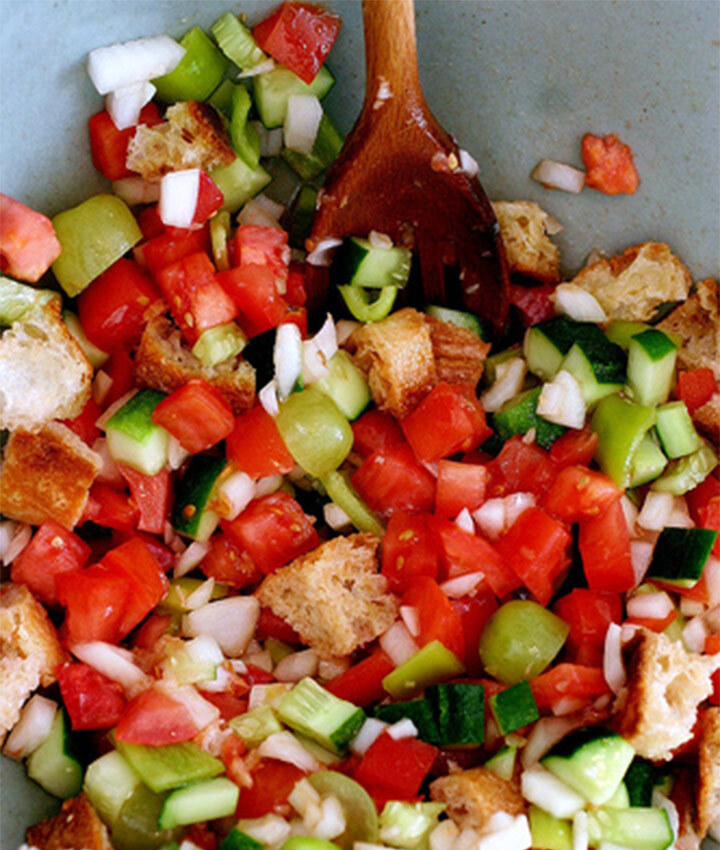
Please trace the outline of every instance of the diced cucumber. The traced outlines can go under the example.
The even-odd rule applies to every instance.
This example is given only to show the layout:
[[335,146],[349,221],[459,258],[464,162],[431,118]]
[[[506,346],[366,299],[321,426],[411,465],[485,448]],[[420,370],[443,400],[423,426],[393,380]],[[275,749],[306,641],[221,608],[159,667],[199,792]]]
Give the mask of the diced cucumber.
[[[470,331],[478,336],[481,340],[486,340],[486,334],[481,319],[474,314],[469,312],[449,308],[437,305],[430,305],[426,307],[425,312],[432,317],[441,321],[456,325]],[[522,353],[518,349],[518,354]]]
[[646,433],[632,456],[631,463],[629,487],[633,489],[657,478],[665,468],[668,461],[660,448],[652,437],[650,433]]
[[83,768],[71,752],[69,732],[70,727],[69,720],[64,710],[59,710],[55,715],[48,738],[28,757],[26,764],[28,776],[49,793],[61,799],[68,799],[80,793],[83,780]]
[[583,340],[605,340],[604,333],[594,324],[574,321],[564,316],[557,316],[528,329],[524,338],[523,351],[530,372],[545,380],[552,380],[559,370],[563,360],[576,341]]
[[484,763],[484,767],[494,773],[501,778],[510,781],[513,777],[516,762],[517,750],[516,746],[506,746],[500,750]]
[[605,334],[610,341],[619,346],[626,352],[629,348],[632,337],[651,329],[651,325],[640,322],[625,320],[612,320],[605,330]]
[[253,169],[240,157],[237,157],[231,164],[213,169],[209,175],[223,194],[224,201],[221,209],[233,213],[267,186],[271,178],[265,169],[259,165]]
[[529,810],[529,821],[532,840],[532,847],[538,850],[572,850],[572,821],[557,818],[535,805],[530,805]]
[[433,707],[438,731],[438,742],[443,746],[466,745],[478,745],[483,743],[485,731],[484,706],[485,708],[484,685],[477,683],[435,684],[426,689],[426,695]]
[[573,345],[561,364],[561,368],[574,376],[580,385],[585,403],[591,405],[606,396],[619,391],[622,387],[625,380],[625,356],[621,348],[611,343],[600,334],[600,338],[579,340]]
[[343,285],[356,285],[368,288],[381,288],[385,286],[404,287],[409,277],[411,262],[411,251],[403,246],[384,247],[371,245],[368,239],[359,237],[346,237],[333,256],[330,274],[332,283]]
[[656,430],[664,451],[671,460],[691,454],[699,449],[702,444],[684,401],[673,401],[657,408],[657,417]]
[[666,527],[661,532],[654,548],[653,557],[647,572],[647,580],[657,580],[677,586],[686,588],[693,587],[701,577],[718,535],[717,531],[701,528]]
[[336,697],[312,679],[306,676],[281,701],[277,708],[277,714],[280,720],[292,729],[297,731],[316,741],[329,750],[339,755],[344,754],[351,739],[357,734],[365,719],[365,715],[362,710],[351,703]]
[[394,847],[409,850],[420,847],[427,841],[427,837],[437,824],[438,818],[445,808],[445,803],[427,802],[410,803],[398,801],[389,801],[384,806],[381,813],[379,823],[379,840]]
[[623,780],[623,784],[628,792],[628,805],[634,807],[650,807],[652,800],[652,792],[657,772],[651,762],[639,757],[635,757],[627,771]]
[[398,291],[397,287],[391,286],[378,290],[364,288],[356,286],[337,286],[338,290],[353,318],[361,322],[376,322],[385,318],[392,310]]
[[121,754],[149,788],[157,794],[192,782],[214,777],[224,772],[225,768],[222,762],[204,751],[193,742],[186,742],[161,746],[147,746],[117,741],[117,748]]
[[490,696],[488,703],[501,735],[506,735],[533,722],[539,718],[539,712],[529,682],[523,681],[509,687]]
[[243,25],[233,13],[226,11],[211,27],[211,31],[224,55],[243,71],[254,68],[266,62],[268,58],[255,41],[250,30]]
[[414,700],[391,703],[377,706],[375,710],[375,716],[379,719],[391,724],[406,718],[411,720],[417,729],[419,738],[429,743],[440,743],[440,738],[432,704],[429,699],[424,698]]
[[555,746],[541,761],[542,765],[570,787],[595,805],[603,805],[614,795],[628,768],[635,754],[634,748],[618,734],[598,727],[589,727],[572,732]]
[[205,366],[212,368],[238,355],[248,343],[247,337],[239,326],[234,322],[228,322],[205,330],[198,339],[192,349],[192,354],[200,360]]
[[179,533],[200,541],[207,540],[217,526],[219,519],[218,515],[209,507],[215,486],[226,465],[225,459],[203,455],[193,455],[183,477],[176,488],[175,499],[171,516],[172,527]]
[[281,732],[283,728],[277,719],[270,705],[262,705],[234,718],[229,721],[229,725],[237,735],[241,738],[248,748],[258,747],[269,735]]
[[634,850],[664,850],[672,844],[674,838],[667,812],[660,808],[639,808],[617,809],[604,807],[588,812],[588,823],[591,842],[595,847],[601,842],[607,842]]
[[250,96],[247,90],[241,83],[233,88],[231,99],[231,114],[229,128],[232,147],[237,155],[242,159],[249,168],[254,170],[258,167],[260,158],[260,140],[257,130],[248,124],[248,117],[252,104]]
[[338,156],[345,140],[327,115],[323,113],[311,153],[306,154],[284,148],[282,152],[282,157],[299,176],[302,180],[307,181],[313,180],[328,168]]
[[288,228],[290,244],[295,248],[305,249],[305,240],[309,237],[315,210],[318,192],[317,188],[311,185],[303,185],[297,195],[292,206]]
[[338,350],[331,358],[328,364],[329,374],[315,382],[315,387],[333,400],[343,415],[350,421],[354,420],[365,410],[371,399],[369,388],[363,374],[346,351]]
[[112,846],[118,850],[143,850],[147,848],[164,848],[174,837],[172,831],[158,829],[158,821],[165,796],[154,792],[146,785],[141,783],[123,805],[111,829]]
[[137,393],[110,418],[106,424],[106,434],[109,453],[116,462],[123,463],[148,476],[153,476],[160,472],[167,462],[169,435],[166,430],[152,421],[152,414],[155,408],[166,396],[162,393],[145,388]]
[[523,349],[519,346],[515,346],[498,352],[489,356],[485,361],[482,378],[483,385],[490,386],[497,380],[498,372],[498,366],[511,360],[519,358],[523,358]]
[[264,850],[265,844],[253,838],[242,830],[236,825],[228,834],[220,846],[218,850]]
[[674,378],[677,355],[677,347],[667,334],[653,328],[632,337],[628,351],[627,382],[633,397],[638,403],[645,405],[657,405],[666,401],[672,388]]
[[124,804],[132,795],[141,783],[140,777],[117,750],[112,750],[91,763],[86,770],[83,788],[89,799],[104,822],[110,825],[115,823]]
[[59,307],[63,303],[60,293],[50,290],[38,289],[33,286],[22,284],[0,275],[0,326],[9,326],[22,318],[30,311],[41,308],[51,302],[56,302]]
[[669,464],[663,475],[652,483],[651,488],[658,491],[669,492],[675,495],[681,495],[695,488],[698,484],[702,483],[718,464],[718,454],[705,440],[701,440],[701,447],[691,454],[673,461]]
[[323,64],[311,84],[306,84],[286,66],[278,65],[271,71],[253,77],[253,87],[254,99],[260,118],[267,129],[283,126],[289,97],[295,94],[312,94],[321,99],[328,93],[335,81],[332,75]]
[[536,387],[522,393],[507,401],[492,417],[492,423],[500,438],[504,441],[517,434],[524,434],[534,427],[536,434],[536,443],[547,450],[567,430],[564,426],[549,422],[537,415],[536,410],[542,387]]
[[383,687],[393,698],[402,699],[412,696],[426,687],[462,674],[466,670],[460,660],[438,640],[432,640],[385,677],[382,682]]
[[330,841],[312,836],[298,835],[293,835],[285,841],[280,848],[280,850],[338,850],[338,846]]
[[78,344],[87,359],[94,369],[98,369],[108,360],[110,355],[93,344],[87,337],[77,316],[69,310],[63,310],[62,317],[65,325]]
[[630,804],[629,793],[624,781],[620,783],[614,795],[606,802],[605,806],[612,808],[628,808]]
[[226,777],[218,777],[192,784],[174,791],[165,800],[158,822],[159,829],[170,829],[180,825],[185,825],[233,815],[237,806],[240,790],[239,786]]

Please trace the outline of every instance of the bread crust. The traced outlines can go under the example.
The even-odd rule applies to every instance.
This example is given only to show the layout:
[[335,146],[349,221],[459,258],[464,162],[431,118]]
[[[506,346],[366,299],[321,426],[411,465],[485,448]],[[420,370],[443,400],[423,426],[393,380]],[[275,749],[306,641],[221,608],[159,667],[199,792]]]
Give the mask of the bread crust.
[[64,801],[59,814],[51,818],[46,819],[27,829],[26,840],[29,847],[39,850],[113,850],[107,827],[100,819],[96,811],[83,793],[74,798]]
[[559,263],[559,250],[549,237],[547,228],[550,217],[537,203],[526,201],[493,201],[492,206],[499,224],[505,248],[510,272],[532,277],[546,284],[556,284],[560,282]]
[[710,368],[713,372],[716,380],[720,381],[720,326],[718,282],[709,278],[699,282],[695,290],[685,302],[674,309],[657,327],[663,331],[679,334],[683,340],[678,350],[677,360],[680,369]]
[[516,783],[502,778],[482,766],[449,774],[436,780],[430,784],[430,795],[433,800],[447,804],[447,813],[460,828],[482,829],[495,812],[504,812],[514,816],[524,814],[526,810],[522,795]]
[[696,805],[696,830],[701,839],[705,837],[710,826],[720,818],[720,707],[713,707],[701,712],[701,730],[698,753],[698,785]]
[[449,322],[440,321],[430,316],[425,316],[431,335],[431,341],[437,377],[439,381],[466,386],[474,391],[483,373],[484,363],[491,346],[471,331]]

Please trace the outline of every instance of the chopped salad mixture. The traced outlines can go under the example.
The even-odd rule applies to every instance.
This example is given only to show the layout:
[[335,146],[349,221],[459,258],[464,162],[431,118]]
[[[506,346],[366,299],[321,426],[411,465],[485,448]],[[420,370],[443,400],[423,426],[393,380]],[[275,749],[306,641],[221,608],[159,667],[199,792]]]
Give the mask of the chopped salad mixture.
[[[93,161],[113,187],[50,219],[0,195],[0,426],[6,434],[0,484],[0,553],[11,578],[0,591],[2,637],[0,719],[5,756],[24,761],[29,778],[64,801],[61,814],[27,830],[27,843],[37,847],[210,850],[587,850],[695,848],[706,834],[720,840],[720,553],[718,285],[698,282],[665,244],[648,242],[609,258],[597,253],[570,282],[561,282],[554,221],[534,202],[494,203],[511,269],[512,320],[504,339],[490,341],[478,317],[444,305],[408,305],[405,290],[416,269],[411,250],[374,231],[304,253],[322,177],[344,141],[321,104],[335,80],[324,63],[341,27],[337,16],[305,4],[285,3],[251,31],[229,11],[206,32],[195,26],[178,42],[164,35],[93,50],[87,70],[106,107],[88,120]],[[638,188],[630,152],[616,137],[585,137],[588,184],[612,193]],[[305,272],[310,263],[330,265],[331,313],[307,316]]]

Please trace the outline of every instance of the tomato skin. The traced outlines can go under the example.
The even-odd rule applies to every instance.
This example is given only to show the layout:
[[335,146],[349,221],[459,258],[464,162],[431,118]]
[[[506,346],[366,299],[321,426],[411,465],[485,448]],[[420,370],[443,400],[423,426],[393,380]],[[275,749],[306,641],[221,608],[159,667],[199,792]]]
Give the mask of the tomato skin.
[[527,286],[510,283],[510,302],[518,311],[524,328],[552,318],[555,314],[555,307],[549,296],[553,294],[555,287],[551,285]]
[[704,481],[695,488],[687,493],[685,496],[691,517],[696,524],[700,524],[701,520],[701,511],[705,508],[712,504],[715,499],[720,499],[720,480],[713,475],[708,475]]
[[38,281],[60,254],[61,248],[50,219],[0,192],[0,270],[18,279],[34,283]]
[[[109,179],[115,181],[134,174],[126,166],[127,151],[128,146],[136,131],[135,126],[122,130],[118,130],[109,114],[104,110],[90,117],[88,124],[92,160],[96,169]],[[141,111],[138,123],[152,126],[162,122],[162,118],[155,103],[149,102]]]
[[221,207],[224,202],[224,198],[223,194],[206,172],[201,170],[199,179],[198,196],[194,215],[193,222],[197,224],[202,224],[214,214]]
[[106,408],[131,390],[134,385],[134,363],[127,350],[119,350],[114,353],[104,365],[103,369],[113,381],[104,402]]
[[655,618],[648,618],[628,617],[626,622],[635,625],[641,626],[655,632],[662,632],[677,618],[678,612],[673,610],[664,617],[659,619]]
[[55,591],[58,602],[66,608],[65,627],[69,644],[98,640],[116,644],[122,635],[121,626],[130,598],[132,590],[129,580],[124,576],[98,564],[86,568],[58,574],[55,579]]
[[57,677],[63,702],[70,718],[72,730],[91,730],[108,728],[114,726],[122,715],[125,705],[125,701],[122,689],[119,684],[110,680],[89,666],[83,663],[66,662],[58,668]]
[[414,638],[420,647],[438,639],[448,649],[461,660],[465,658],[465,638],[461,619],[449,599],[434,580],[427,576],[418,576],[412,581],[402,597],[401,605],[414,608],[417,612],[419,634]]
[[363,660],[352,666],[325,685],[326,689],[339,698],[347,700],[361,707],[367,707],[385,698],[386,694],[381,681],[395,669],[395,665],[382,649],[377,649]]
[[[715,497],[699,510],[699,526],[706,529],[720,531],[720,497]],[[720,535],[718,535],[713,546],[712,552],[716,557],[720,557]]]
[[305,3],[285,2],[281,7],[258,24],[253,31],[253,36],[260,47],[277,61],[289,68],[306,83],[311,83],[330,52],[341,27],[341,18],[315,6]]
[[435,479],[416,459],[409,445],[403,443],[383,447],[372,453],[356,471],[352,477],[352,483],[371,509],[385,516],[389,516],[396,511],[403,510],[411,513],[430,512],[435,506]]
[[20,584],[26,584],[38,599],[49,606],[57,602],[55,590],[55,575],[80,569],[87,563],[91,553],[90,546],[75,534],[67,530],[51,519],[45,521],[36,531],[29,543],[11,565],[11,581]]
[[613,502],[620,499],[624,492],[609,476],[583,466],[568,466],[561,470],[545,495],[543,502],[544,509],[553,516],[568,523],[577,522],[586,517],[596,516],[601,513]]
[[640,180],[634,165],[632,148],[621,142],[617,134],[610,134],[600,137],[587,132],[582,139],[582,155],[586,170],[585,185],[608,195],[625,194],[634,194],[640,184]]
[[212,535],[210,539],[210,550],[199,566],[204,575],[237,589],[256,584],[262,579],[262,573],[259,572],[245,552],[240,549],[226,533]]
[[480,507],[485,500],[485,495],[489,474],[485,466],[445,460],[441,460],[438,465],[438,471],[436,497],[436,514],[454,519],[464,507],[471,511]]
[[123,742],[151,746],[162,746],[189,740],[199,731],[186,707],[181,703],[155,688],[151,687],[130,700],[115,730],[116,739]]
[[227,437],[232,430],[235,421],[231,406],[218,390],[202,379],[192,379],[160,402],[151,414],[154,423],[163,427],[173,435],[187,451],[194,454],[207,450]]
[[151,614],[140,627],[134,636],[133,645],[138,648],[146,650],[152,650],[157,642],[166,632],[172,620],[172,614]]
[[163,533],[170,506],[172,481],[171,472],[167,469],[163,469],[154,476],[147,476],[125,465],[118,464],[118,469],[127,482],[131,493],[132,501],[138,509],[139,513],[137,524],[137,529],[159,535]]
[[208,253],[211,248],[208,226],[195,230],[188,230],[177,228],[166,228],[161,234],[150,239],[136,248],[134,254],[136,261],[147,268],[156,278],[158,273],[164,268],[177,262],[186,257],[199,252]]
[[67,426],[83,440],[87,444],[92,446],[93,442],[101,436],[101,431],[96,427],[95,423],[102,413],[102,408],[90,397],[83,408],[80,414],[72,420],[61,420],[63,424]]
[[427,523],[425,515],[419,514],[409,514],[398,510],[389,519],[386,532],[383,536],[381,546],[381,573],[388,579],[388,588],[394,592],[404,592],[416,576],[427,576],[436,580],[439,570],[439,551],[435,536]]
[[281,324],[287,312],[287,302],[278,292],[273,271],[265,265],[251,264],[218,273],[217,280],[237,307],[239,324],[250,339]]
[[369,457],[374,452],[380,449],[406,442],[400,427],[397,422],[391,415],[376,409],[372,409],[364,413],[351,424],[354,438],[353,450],[364,458]]
[[718,390],[718,385],[713,372],[709,367],[678,372],[677,386],[675,392],[678,399],[683,401],[691,414],[700,407],[707,403]]
[[547,452],[535,444],[525,444],[522,437],[518,435],[507,440],[497,457],[487,464],[490,480],[487,493],[487,498],[504,496],[516,492],[531,492],[539,499],[550,486],[556,474],[556,469]]
[[598,434],[586,427],[581,430],[570,429],[554,442],[550,449],[550,458],[559,469],[573,465],[587,466],[593,459],[598,440]]
[[81,522],[91,521],[99,525],[123,531],[131,531],[136,527],[139,514],[138,509],[131,503],[126,495],[104,484],[94,483],[91,487],[86,507],[82,517]]
[[112,544],[106,551],[116,547],[134,537],[142,540],[150,551],[162,572],[166,573],[173,568],[177,559],[176,554],[157,537],[145,532],[134,530],[131,532],[114,530],[112,534]]
[[255,818],[274,813],[282,815],[288,813],[289,807],[287,800],[296,783],[308,774],[293,765],[273,759],[263,759],[252,773],[253,785],[249,788],[242,788],[235,815],[239,818]]
[[94,280],[78,297],[78,312],[81,324],[89,340],[104,351],[111,352],[138,344],[146,322],[146,311],[151,304],[158,300],[159,294],[146,272],[133,260],[121,258]]
[[304,264],[296,262],[290,262],[286,286],[286,290],[285,299],[290,306],[297,307],[304,307],[307,301],[307,294],[305,284]]
[[298,503],[285,493],[281,491],[253,501],[235,520],[223,524],[223,528],[230,536],[249,556],[256,567],[264,574],[269,574],[319,545],[320,540],[313,525]]
[[353,778],[367,788],[378,789],[392,794],[394,799],[405,799],[415,796],[418,792],[421,784],[431,769],[438,752],[437,748],[416,738],[406,738],[395,741],[390,735],[383,733],[372,744],[353,773]]
[[264,266],[273,273],[276,286],[279,291],[286,287],[289,271],[290,252],[287,232],[279,228],[254,225],[240,225],[237,230],[233,240],[235,261],[234,265],[242,268],[251,265]]
[[[248,700],[236,696],[226,692],[221,692],[217,693],[206,691],[201,694],[206,700],[217,707],[220,711],[222,719],[226,720],[230,720],[239,715],[247,712]],[[243,741],[235,736],[231,736],[241,744]]]
[[613,592],[624,592],[635,586],[636,582],[632,565],[630,550],[630,537],[622,507],[619,500],[611,503],[604,512],[596,516],[584,518],[580,523],[579,538],[579,548],[588,585],[593,590]]
[[480,638],[487,622],[499,606],[490,587],[483,581],[475,590],[473,594],[452,600],[452,604],[459,616],[462,624],[465,640],[465,663],[467,674],[471,676],[480,676],[484,673],[479,654],[479,646]]
[[294,324],[298,327],[302,339],[306,339],[308,331],[308,323],[307,310],[303,307],[295,307],[288,305],[281,324]]
[[584,588],[575,588],[569,594],[558,599],[552,611],[571,627],[565,644],[572,651],[577,651],[581,646],[588,645],[601,649],[603,648],[607,629],[610,623],[621,623],[623,609],[621,597],[617,594],[597,591]]
[[531,681],[530,685],[539,709],[549,709],[558,700],[569,697],[574,699],[589,700],[610,692],[602,669],[582,666],[577,664],[561,663],[554,666]]
[[277,474],[284,475],[293,470],[296,464],[292,456],[286,447],[274,420],[259,403],[253,408],[237,417],[232,430],[226,438],[226,453],[229,460],[238,468],[254,480]]
[[301,644],[302,640],[295,630],[284,620],[278,616],[268,607],[261,607],[258,623],[256,629],[256,636],[261,640],[268,637],[272,637],[285,643],[296,645]]

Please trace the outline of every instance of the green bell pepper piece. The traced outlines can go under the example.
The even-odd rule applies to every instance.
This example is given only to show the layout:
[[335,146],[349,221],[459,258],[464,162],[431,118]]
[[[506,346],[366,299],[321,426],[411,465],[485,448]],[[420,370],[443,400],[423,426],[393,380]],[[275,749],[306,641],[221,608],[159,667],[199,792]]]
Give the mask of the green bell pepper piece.
[[168,103],[191,100],[204,101],[215,91],[224,76],[229,63],[200,27],[194,27],[183,36],[180,43],[185,49],[185,54],[174,70],[152,81],[156,88],[158,100]]
[[658,478],[650,485],[652,490],[671,493],[675,495],[681,495],[693,489],[705,480],[717,465],[719,461],[716,452],[708,442],[703,440],[700,448],[691,454],[672,461],[667,467],[662,476]]
[[346,285],[338,288],[350,312],[355,319],[361,322],[376,322],[382,320],[390,313],[397,295],[398,288],[394,286],[387,286],[377,290],[367,290],[360,286]]
[[358,531],[371,533],[381,538],[385,531],[384,526],[372,512],[349,482],[346,475],[336,470],[322,477],[321,481],[332,501],[346,513]]
[[622,398],[618,395],[611,395],[601,399],[598,403],[590,423],[591,429],[598,434],[598,444],[596,449],[595,458],[603,471],[611,477],[620,487],[627,488],[631,482],[634,456],[645,435],[656,422],[656,413],[654,408],[639,405]]
[[407,698],[422,690],[429,685],[448,680],[465,672],[464,664],[437,639],[427,644],[382,680],[382,687],[396,700]]

